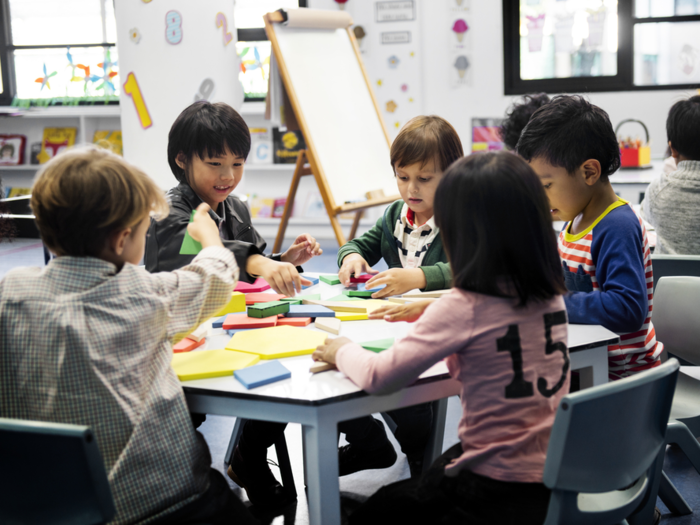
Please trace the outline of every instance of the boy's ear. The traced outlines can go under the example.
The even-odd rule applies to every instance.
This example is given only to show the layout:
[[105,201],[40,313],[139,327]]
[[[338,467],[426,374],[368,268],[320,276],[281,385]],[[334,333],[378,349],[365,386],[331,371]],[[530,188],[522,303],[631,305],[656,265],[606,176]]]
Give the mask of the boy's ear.
[[186,158],[184,154],[185,153],[178,153],[178,154],[175,159],[176,163],[181,169],[185,170],[186,168]]
[[673,147],[671,141],[670,142],[669,140],[668,145],[671,151],[671,155],[677,162],[680,155],[679,152]]
[[124,228],[126,229],[116,230],[109,234],[108,241],[108,246],[111,251],[117,255],[121,256],[124,250],[126,241],[132,232],[132,228]]
[[581,166],[581,170],[585,180],[585,183],[590,186],[594,184],[600,179],[602,171],[601,166],[599,161],[595,159],[587,159]]

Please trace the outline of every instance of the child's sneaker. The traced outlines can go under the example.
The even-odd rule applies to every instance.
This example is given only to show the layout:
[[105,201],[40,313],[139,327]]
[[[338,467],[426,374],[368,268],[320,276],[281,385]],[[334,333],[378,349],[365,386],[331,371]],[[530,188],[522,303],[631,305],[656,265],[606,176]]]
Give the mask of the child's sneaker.
[[254,465],[247,464],[236,447],[231,463],[227,471],[228,476],[238,485],[246,490],[249,499],[254,506],[262,508],[281,508],[295,501],[273,475],[266,461]]
[[397,454],[393,446],[390,441],[386,440],[384,445],[378,449],[370,450],[364,450],[358,449],[351,444],[340,447],[338,451],[339,465],[339,476],[345,476],[362,470],[373,469],[387,468],[391,466],[396,462]]

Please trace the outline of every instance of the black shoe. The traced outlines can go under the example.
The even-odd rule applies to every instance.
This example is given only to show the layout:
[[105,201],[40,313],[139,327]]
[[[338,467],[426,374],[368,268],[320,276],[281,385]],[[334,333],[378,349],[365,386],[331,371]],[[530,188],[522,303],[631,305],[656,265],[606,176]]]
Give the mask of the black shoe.
[[291,497],[284,488],[276,479],[272,473],[266,461],[262,462],[245,462],[238,448],[236,448],[233,455],[232,462],[228,469],[227,474],[236,484],[245,489],[249,499],[254,506],[263,508],[276,509],[284,507],[295,501],[296,497]]
[[417,478],[421,476],[423,471],[423,455],[412,455],[407,455],[407,459],[409,467],[410,473],[411,478]]
[[345,476],[362,470],[373,469],[387,468],[391,466],[396,462],[397,454],[391,442],[387,440],[384,446],[374,450],[359,450],[351,445],[346,445],[338,449],[339,465],[339,476]]

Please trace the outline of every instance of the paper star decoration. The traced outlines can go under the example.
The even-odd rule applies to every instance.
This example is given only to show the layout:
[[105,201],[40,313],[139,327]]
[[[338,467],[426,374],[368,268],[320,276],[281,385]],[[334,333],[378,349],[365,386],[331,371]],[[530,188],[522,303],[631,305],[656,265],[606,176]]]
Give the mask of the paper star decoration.
[[379,79],[378,81],[377,79],[377,84],[378,86],[382,86],[383,83],[381,79]]
[[44,76],[40,77],[35,80],[36,83],[40,83],[42,84],[40,90],[44,90],[43,89],[45,85],[48,89],[52,89],[49,83],[49,79],[54,76],[58,73],[55,71],[50,74],[47,74],[47,69],[45,63],[43,65],[43,70]]
[[386,103],[386,111],[392,113],[396,110],[397,106],[397,104],[392,100],[391,100]]

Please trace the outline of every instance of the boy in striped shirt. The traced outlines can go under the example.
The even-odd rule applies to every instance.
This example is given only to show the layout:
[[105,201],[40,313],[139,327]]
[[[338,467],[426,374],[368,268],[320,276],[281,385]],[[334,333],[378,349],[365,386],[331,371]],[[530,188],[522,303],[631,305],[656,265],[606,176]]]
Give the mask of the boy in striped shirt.
[[559,235],[558,244],[567,287],[570,293],[565,298],[569,322],[583,324],[600,324],[620,335],[620,343],[608,347],[610,380],[619,379],[659,365],[663,345],[657,341],[651,319],[653,296],[653,282],[651,258],[647,234],[641,219],[624,200],[616,196],[608,177],[620,167],[619,146],[607,113],[578,96],[557,96],[534,113],[517,143],[517,152],[528,161],[541,180],[549,198],[552,214],[567,223]]

